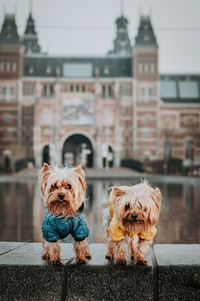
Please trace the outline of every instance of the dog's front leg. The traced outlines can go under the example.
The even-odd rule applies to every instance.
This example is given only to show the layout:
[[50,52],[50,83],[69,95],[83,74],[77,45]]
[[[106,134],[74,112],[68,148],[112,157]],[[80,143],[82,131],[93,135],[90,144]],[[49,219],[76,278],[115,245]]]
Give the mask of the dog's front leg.
[[135,259],[135,255],[136,251],[135,251],[137,247],[137,245],[138,237],[136,236],[132,237],[128,237],[127,239],[128,239],[129,252],[131,260],[134,260]]
[[126,264],[126,251],[124,245],[124,240],[122,240],[118,242],[113,243],[115,244],[116,262],[118,264]]
[[44,241],[43,244],[44,253],[42,257],[44,259],[46,259],[50,261],[50,263],[55,264],[59,264],[61,263],[60,252],[60,247],[58,242],[50,242]]
[[151,246],[152,241],[150,241],[138,239],[137,245],[136,248],[136,263],[139,265],[145,265],[147,264],[147,260],[145,258],[149,250],[150,244]]
[[87,238],[81,241],[76,241],[75,239],[74,244],[74,248],[76,255],[76,262],[79,263],[86,263],[89,261],[87,260],[91,258],[91,256],[89,252],[88,243]]

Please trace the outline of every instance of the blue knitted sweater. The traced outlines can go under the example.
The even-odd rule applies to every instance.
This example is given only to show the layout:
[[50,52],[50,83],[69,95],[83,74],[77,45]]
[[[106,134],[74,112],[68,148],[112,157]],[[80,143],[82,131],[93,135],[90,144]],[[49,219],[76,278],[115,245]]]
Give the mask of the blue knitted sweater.
[[89,232],[87,224],[84,218],[82,213],[75,217],[70,217],[66,218],[59,215],[55,215],[49,212],[47,208],[45,210],[45,214],[42,226],[42,231],[44,239],[49,242],[55,242],[66,237],[70,234],[72,235],[75,240],[80,241],[85,239],[89,234]]

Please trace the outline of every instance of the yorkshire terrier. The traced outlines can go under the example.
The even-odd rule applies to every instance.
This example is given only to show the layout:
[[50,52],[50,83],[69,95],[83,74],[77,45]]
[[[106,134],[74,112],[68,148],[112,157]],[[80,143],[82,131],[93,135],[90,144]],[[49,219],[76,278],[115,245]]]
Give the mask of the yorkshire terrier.
[[147,261],[145,258],[148,252],[153,239],[156,234],[157,230],[155,226],[158,222],[161,202],[161,193],[159,188],[153,189],[146,180],[141,183],[133,186],[114,186],[110,193],[109,203],[111,220],[107,232],[107,239],[108,251],[105,258],[115,261],[115,259],[117,264],[126,264],[126,253],[124,243],[126,236],[128,244],[131,260],[138,265],[146,265]]
[[89,232],[87,224],[83,216],[82,212],[84,205],[84,194],[86,185],[84,172],[80,165],[75,168],[65,168],[51,167],[47,164],[45,162],[39,174],[40,180],[41,193],[46,207],[45,214],[42,226],[42,231],[44,240],[43,245],[44,252],[42,258],[48,260],[53,264],[61,264],[60,251],[60,247],[58,241],[71,234],[74,239],[74,248],[76,255],[76,263],[87,263],[91,257],[88,246],[88,239]]

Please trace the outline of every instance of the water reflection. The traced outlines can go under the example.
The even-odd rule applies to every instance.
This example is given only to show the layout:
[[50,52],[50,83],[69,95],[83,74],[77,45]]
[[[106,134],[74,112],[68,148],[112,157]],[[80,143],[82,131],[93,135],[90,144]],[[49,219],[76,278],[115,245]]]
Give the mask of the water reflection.
[[[154,183],[151,185],[160,187],[163,197],[160,218],[157,235],[155,239],[155,243],[200,243],[200,187],[199,183],[195,183],[191,184],[187,183],[182,184],[168,183]],[[0,189],[1,193],[0,202],[0,241],[26,241],[37,242],[41,241],[41,227],[43,212],[43,203],[41,199],[37,181],[27,181],[26,183],[14,182],[0,183]],[[104,242],[105,234],[105,227],[108,215],[108,209],[107,205],[108,199],[107,187],[126,183],[123,181],[105,181],[97,180],[95,181],[89,181],[87,185],[87,207],[85,211],[86,216],[90,229],[90,241],[99,243]],[[134,184],[139,181],[132,182],[129,184]]]

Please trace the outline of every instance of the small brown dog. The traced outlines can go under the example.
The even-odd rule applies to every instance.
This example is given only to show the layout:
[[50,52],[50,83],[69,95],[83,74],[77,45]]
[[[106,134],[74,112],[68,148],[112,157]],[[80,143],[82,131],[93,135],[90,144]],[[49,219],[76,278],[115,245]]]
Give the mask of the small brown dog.
[[44,240],[43,245],[44,250],[43,259],[48,259],[52,264],[57,264],[61,263],[60,254],[60,248],[58,242],[58,240],[62,239],[71,234],[75,240],[74,245],[75,253],[76,251],[77,262],[86,263],[91,257],[88,247],[88,242],[87,238],[89,234],[88,228],[82,213],[84,204],[85,178],[85,174],[81,166],[74,168],[60,168],[56,167],[52,168],[47,164],[45,163],[40,171],[40,185],[42,194],[46,208],[42,227],[42,231]]
[[108,228],[107,237],[108,251],[106,255],[106,259],[116,260],[116,264],[126,264],[126,253],[124,244],[124,240],[127,236],[131,260],[132,260],[139,265],[147,264],[145,257],[147,254],[153,239],[156,234],[157,230],[155,226],[158,222],[161,200],[161,194],[158,188],[154,189],[150,187],[147,181],[141,183],[133,186],[125,186],[113,187],[110,193],[109,203],[111,220]]

